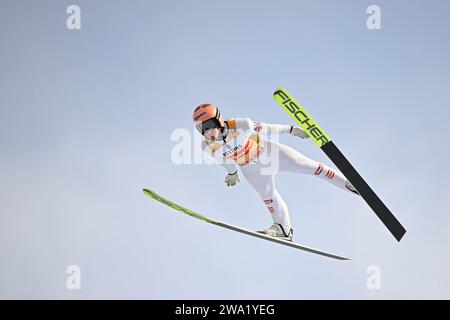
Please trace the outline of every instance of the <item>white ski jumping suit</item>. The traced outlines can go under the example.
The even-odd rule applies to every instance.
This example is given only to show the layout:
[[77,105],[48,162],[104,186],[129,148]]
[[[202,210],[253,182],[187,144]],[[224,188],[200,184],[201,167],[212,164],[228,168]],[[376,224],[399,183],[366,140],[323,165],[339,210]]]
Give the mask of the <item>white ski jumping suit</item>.
[[248,118],[238,118],[225,120],[225,128],[223,134],[224,140],[211,142],[205,139],[202,144],[203,150],[207,152],[226,168],[229,174],[235,173],[239,167],[246,179],[260,195],[272,217],[274,223],[281,224],[286,232],[290,232],[291,224],[287,206],[275,186],[275,176],[277,172],[289,172],[313,175],[329,182],[340,188],[351,192],[345,185],[347,179],[342,173],[307,157],[291,147],[265,139],[261,135],[273,135],[289,133],[291,129],[291,125],[279,125],[253,121]]

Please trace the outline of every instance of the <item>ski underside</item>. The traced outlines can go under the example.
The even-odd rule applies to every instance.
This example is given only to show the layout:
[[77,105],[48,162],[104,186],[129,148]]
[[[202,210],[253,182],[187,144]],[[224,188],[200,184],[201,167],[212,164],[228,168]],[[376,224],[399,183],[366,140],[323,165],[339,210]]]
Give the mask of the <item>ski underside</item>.
[[280,244],[323,256],[339,260],[351,260],[351,259],[313,248],[299,244],[286,240],[276,238],[272,237],[256,232],[243,228],[235,226],[212,219],[192,211],[173,202],[159,195],[153,191],[148,189],[143,189],[143,192],[148,196],[172,208],[195,218],[209,223],[214,225],[238,232],[262,239],[274,242]]

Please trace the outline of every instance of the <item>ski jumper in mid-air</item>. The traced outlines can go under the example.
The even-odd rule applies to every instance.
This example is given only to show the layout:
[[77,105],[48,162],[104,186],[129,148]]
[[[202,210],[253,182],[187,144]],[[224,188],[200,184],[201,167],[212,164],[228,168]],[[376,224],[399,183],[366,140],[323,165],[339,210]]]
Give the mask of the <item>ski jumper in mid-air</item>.
[[331,183],[344,190],[358,194],[356,190],[342,173],[314,160],[310,159],[291,147],[264,138],[263,135],[291,134],[303,139],[309,138],[307,134],[302,128],[297,126],[273,124],[253,121],[247,118],[238,118],[225,120],[216,106],[212,104],[201,104],[194,110],[193,117],[194,124],[197,129],[205,138],[202,142],[202,149],[216,159],[228,172],[224,182],[229,186],[234,186],[239,182],[238,167],[247,180],[260,195],[273,219],[272,226],[259,232],[269,236],[292,240],[293,231],[287,206],[275,186],[275,176],[277,172],[289,172],[313,175]]

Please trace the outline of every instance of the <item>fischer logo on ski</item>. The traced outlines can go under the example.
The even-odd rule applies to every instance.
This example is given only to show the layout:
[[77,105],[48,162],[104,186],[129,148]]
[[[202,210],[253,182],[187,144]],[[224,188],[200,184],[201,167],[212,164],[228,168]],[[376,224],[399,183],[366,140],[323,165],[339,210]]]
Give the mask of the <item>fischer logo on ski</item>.
[[306,112],[284,89],[279,89],[274,93],[274,97],[277,102],[281,105],[302,128],[309,133],[308,135],[313,138],[316,144],[320,147],[322,146],[331,140]]

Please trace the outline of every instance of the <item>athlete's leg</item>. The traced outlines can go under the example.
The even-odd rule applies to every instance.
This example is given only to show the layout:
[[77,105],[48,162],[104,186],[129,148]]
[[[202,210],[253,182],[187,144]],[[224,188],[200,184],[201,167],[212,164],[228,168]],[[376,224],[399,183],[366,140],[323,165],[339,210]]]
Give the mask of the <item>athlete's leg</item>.
[[[335,185],[336,186],[347,191],[355,193],[351,189],[352,187],[349,183],[344,175],[339,171],[335,170],[324,164],[320,163],[305,156],[298,151],[286,145],[271,142],[273,151],[274,152],[278,151],[278,155],[279,171],[286,172],[302,173],[316,176]],[[273,152],[272,154],[276,156]]]
[[289,233],[291,226],[288,209],[283,199],[275,187],[275,178],[274,180],[275,173],[267,175],[261,173],[261,167],[256,164],[249,164],[240,168],[246,179],[259,194],[266,205],[274,223],[281,224],[286,233]]

